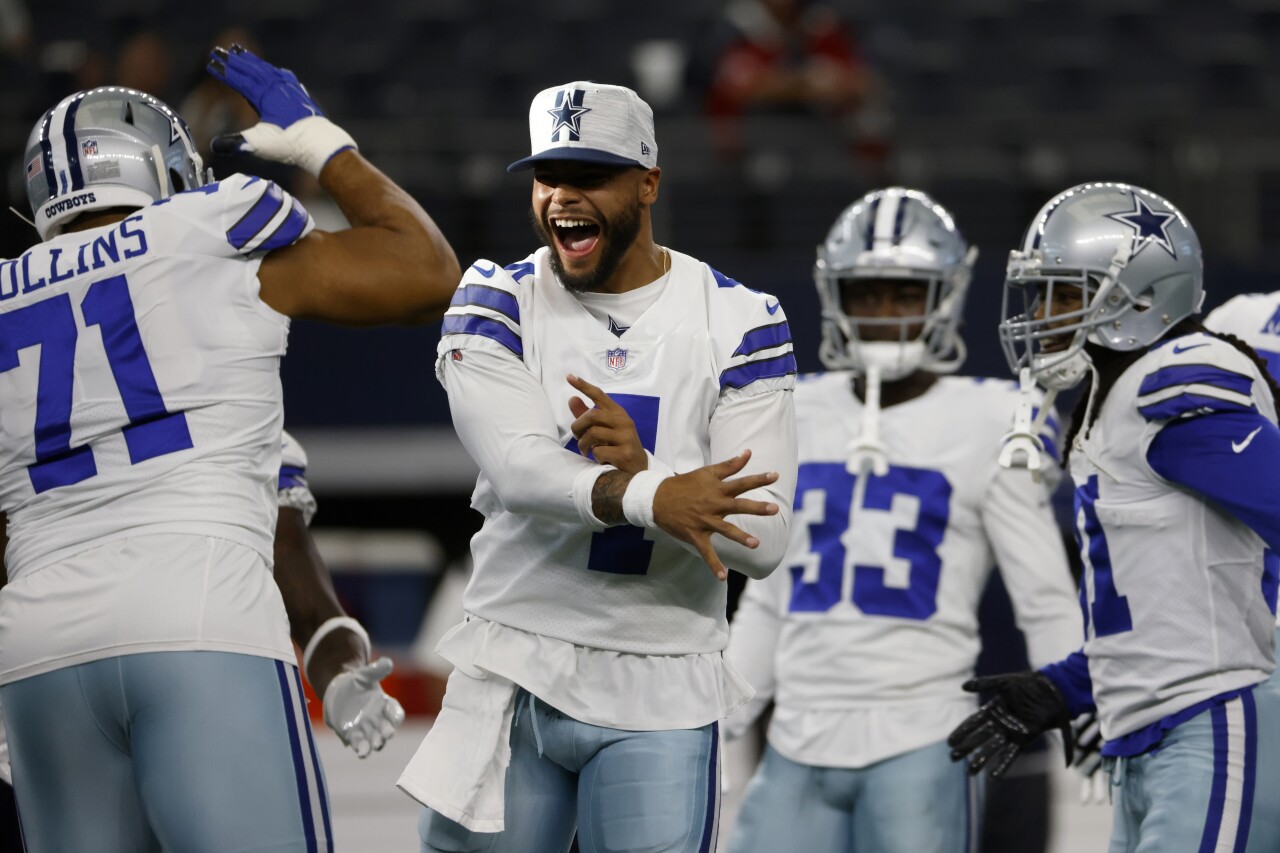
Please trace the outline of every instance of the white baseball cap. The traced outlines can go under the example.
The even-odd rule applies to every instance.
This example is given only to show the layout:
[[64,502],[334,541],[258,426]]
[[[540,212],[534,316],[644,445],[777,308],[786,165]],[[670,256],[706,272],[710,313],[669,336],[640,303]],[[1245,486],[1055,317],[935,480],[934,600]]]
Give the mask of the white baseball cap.
[[656,167],[657,153],[652,108],[631,89],[621,86],[579,81],[543,90],[534,97],[529,112],[531,155],[508,165],[507,172],[528,170],[540,161],[571,160],[649,168]]

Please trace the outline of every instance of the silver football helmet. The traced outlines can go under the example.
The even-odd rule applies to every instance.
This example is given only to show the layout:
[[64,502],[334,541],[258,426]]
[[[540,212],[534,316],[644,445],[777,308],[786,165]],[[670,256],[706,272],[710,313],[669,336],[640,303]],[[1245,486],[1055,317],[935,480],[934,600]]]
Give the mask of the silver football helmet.
[[[900,379],[919,369],[942,373],[955,371],[965,359],[965,347],[958,328],[977,250],[964,241],[949,212],[923,192],[894,186],[868,193],[841,213],[818,250],[814,276],[822,309],[823,335],[819,356],[828,369],[853,369],[864,373],[871,364],[878,366],[885,382]],[[928,285],[925,314],[905,317],[852,316],[844,312],[841,283],[857,279],[902,281]],[[897,342],[864,341],[858,329],[868,326],[893,327],[897,332]],[[913,326],[923,328],[916,336],[911,334]]]
[[145,93],[122,87],[102,87],[70,95],[44,114],[30,134],[24,160],[27,193],[37,230],[44,241],[58,234],[67,220],[86,211],[116,207],[142,207],[179,192],[205,185],[209,179],[185,121],[164,103]]
[[[1037,381],[1049,388],[1064,389],[1076,385],[1090,366],[1085,341],[1113,350],[1132,351],[1149,346],[1181,320],[1199,311],[1204,296],[1200,243],[1190,223],[1179,210],[1159,195],[1132,185],[1099,182],[1078,185],[1055,196],[1035,216],[1020,248],[1009,253],[1000,336],[1009,364],[1016,374],[1028,366]],[[1054,291],[1066,287],[1072,290],[1059,292],[1058,305],[1068,304],[1074,309],[1053,315]]]

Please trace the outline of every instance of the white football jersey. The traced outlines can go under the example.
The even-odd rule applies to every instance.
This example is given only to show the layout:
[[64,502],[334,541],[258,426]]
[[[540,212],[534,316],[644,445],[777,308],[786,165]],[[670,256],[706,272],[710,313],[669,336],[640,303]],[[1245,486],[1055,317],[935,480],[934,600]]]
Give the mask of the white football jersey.
[[[1280,381],[1280,290],[1266,294],[1245,294],[1232,298],[1205,317],[1204,323],[1209,329],[1235,336],[1251,346],[1266,363],[1273,379]],[[1280,627],[1280,613],[1277,613],[1277,626]]]
[[[672,251],[670,277],[660,296],[619,338],[556,281],[545,248],[506,268],[481,260],[467,270],[444,323],[440,359],[465,358],[467,349],[480,347],[520,359],[542,384],[565,447],[576,449],[568,400],[577,393],[564,379],[571,372],[602,388],[629,411],[645,449],[676,471],[688,471],[712,463],[707,425],[722,399],[794,387],[795,364],[789,329],[776,299],[744,287],[693,258]],[[727,639],[726,590],[698,557],[659,531],[623,525],[595,533],[583,525],[506,511],[482,471],[471,502],[486,518],[471,544],[475,567],[464,597],[465,610],[492,622],[583,646],[648,655],[709,653],[722,650]]]
[[[795,395],[800,461],[789,550],[778,570],[764,581],[750,581],[734,624],[728,657],[752,682],[773,680],[776,705],[769,742],[789,759],[817,765],[857,767],[939,741],[972,709],[972,698],[961,690],[979,654],[977,606],[993,565],[1000,565],[1034,664],[1050,663],[1080,646],[1080,612],[1046,484],[1036,484],[1026,470],[1002,470],[995,462],[1020,398],[1014,382],[943,376],[919,397],[881,410],[879,430],[889,466],[887,475],[862,478],[846,469],[850,444],[861,433],[862,403],[854,393],[850,373],[833,372],[801,377]],[[1055,460],[1058,420],[1050,416],[1042,437]],[[773,649],[761,639],[773,630]]]
[[[0,507],[8,517],[7,586],[0,594],[1,658],[8,677],[135,648],[233,647],[274,657],[291,652],[279,596],[269,572],[272,563],[282,410],[279,362],[286,349],[289,320],[260,300],[257,273],[265,252],[292,244],[314,227],[305,209],[272,182],[236,174],[223,181],[155,203],[112,225],[61,235],[0,266]],[[219,569],[240,573],[235,595],[224,583],[186,584],[174,591],[174,561],[205,546],[180,544],[175,537],[230,543],[241,549]],[[113,546],[143,537],[167,537],[169,554]],[[160,610],[140,602],[148,586],[171,597]],[[186,628],[177,624],[189,607],[203,614]],[[31,624],[57,625],[36,637]],[[107,553],[128,565],[103,565]],[[93,561],[72,559],[92,548]]]
[[1273,668],[1274,619],[1260,591],[1265,543],[1251,528],[1188,490],[1174,487],[1151,469],[1146,457],[1151,442],[1169,421],[1211,411],[1219,401],[1232,406],[1252,406],[1274,421],[1272,395],[1254,363],[1227,342],[1199,333],[1168,340],[1143,355],[1113,385],[1086,437],[1078,437],[1069,462],[1076,489],[1075,523],[1085,563],[1086,653],[1103,735],[1108,740],[1129,734],[1205,699],[1267,679]]
[[1267,363],[1272,377],[1280,381],[1280,290],[1266,294],[1246,294],[1232,298],[1205,317],[1204,324],[1212,330],[1233,335],[1251,346]]
[[34,247],[16,260],[0,262],[0,508],[8,515],[10,540],[6,560],[11,580],[75,550],[143,532],[189,532],[229,538],[271,556],[282,403],[278,366],[286,345],[289,320],[259,300],[256,274],[263,252],[293,243],[313,227],[306,211],[272,182],[238,175],[152,205],[111,226],[65,234]]

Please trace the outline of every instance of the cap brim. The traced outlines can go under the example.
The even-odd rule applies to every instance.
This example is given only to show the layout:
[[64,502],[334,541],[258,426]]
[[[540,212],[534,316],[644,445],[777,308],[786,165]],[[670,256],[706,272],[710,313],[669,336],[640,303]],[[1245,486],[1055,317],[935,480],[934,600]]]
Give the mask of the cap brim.
[[510,173],[532,169],[538,162],[553,161],[577,161],[613,165],[639,167],[643,168],[643,164],[638,161],[595,149],[572,147],[562,147],[545,150],[509,164],[506,170]]

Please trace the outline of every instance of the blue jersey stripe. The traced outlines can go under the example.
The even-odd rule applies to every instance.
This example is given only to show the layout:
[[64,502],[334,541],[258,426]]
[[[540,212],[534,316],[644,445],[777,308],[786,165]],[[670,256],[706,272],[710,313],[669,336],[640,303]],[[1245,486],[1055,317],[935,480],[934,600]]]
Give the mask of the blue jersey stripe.
[[1169,419],[1197,413],[1224,412],[1249,412],[1255,409],[1254,404],[1243,405],[1239,403],[1201,394],[1185,393],[1145,406],[1140,406],[1138,410],[1143,417],[1151,421]]
[[78,141],[75,134],[75,120],[82,98],[76,98],[68,104],[63,123],[62,133],[65,141],[69,172],[71,177],[71,190],[79,190],[84,188],[84,180],[80,162]]
[[1212,365],[1204,364],[1189,364],[1165,367],[1146,375],[1142,380],[1138,393],[1139,397],[1178,385],[1197,384],[1210,385],[1247,396],[1252,393],[1253,377]]
[[753,328],[746,333],[737,349],[733,352],[732,357],[749,355],[762,350],[779,346],[791,342],[792,338],[787,321],[782,321],[774,324]]
[[298,201],[294,199],[289,213],[271,235],[257,247],[254,251],[270,251],[290,245],[298,240],[304,232],[309,220],[309,215]]
[[520,319],[518,299],[508,291],[482,284],[470,284],[459,288],[454,294],[450,303],[451,307],[461,307],[472,305],[483,307],[499,312],[519,325]]
[[720,386],[722,390],[726,388],[742,388],[758,380],[793,375],[798,371],[793,353],[789,352],[775,357],[746,363],[723,371],[720,376]]
[[500,343],[518,356],[523,356],[522,338],[500,321],[474,314],[463,314],[461,315],[445,315],[442,326],[442,335],[455,334],[469,334],[487,337]]
[[305,468],[297,466],[282,465],[279,471],[278,480],[278,489],[283,489],[292,488],[300,486],[306,486],[305,475]]
[[314,819],[312,814],[309,788],[306,778],[306,773],[296,717],[296,710],[291,696],[284,662],[276,661],[277,674],[280,685],[291,749],[293,757],[295,776],[306,843],[307,853],[318,853],[314,829]]
[[238,250],[243,249],[277,214],[282,207],[284,202],[282,193],[278,186],[269,182],[266,189],[258,200],[226,233],[227,241]]
[[518,282],[522,278],[534,272],[534,264],[531,262],[522,262],[505,266],[504,269],[512,274],[513,279]]

